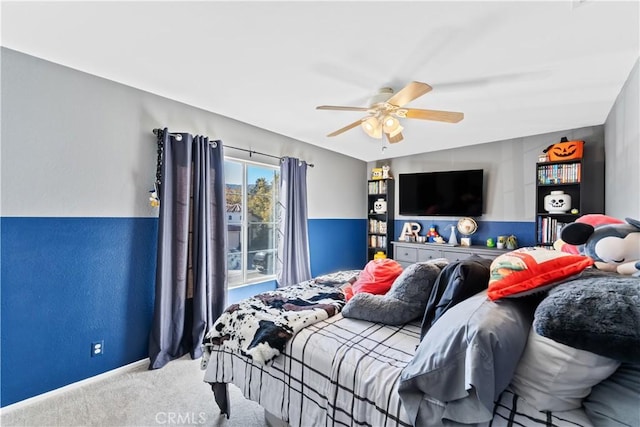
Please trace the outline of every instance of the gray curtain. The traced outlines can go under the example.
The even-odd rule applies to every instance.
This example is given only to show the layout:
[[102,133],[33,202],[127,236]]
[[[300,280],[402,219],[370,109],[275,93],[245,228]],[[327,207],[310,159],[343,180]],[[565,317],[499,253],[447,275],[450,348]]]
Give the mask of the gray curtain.
[[164,145],[161,182],[159,188],[160,205],[154,314],[149,344],[150,369],[160,368],[170,361],[189,353],[193,359],[202,356],[202,341],[206,332],[225,308],[227,278],[226,265],[226,229],[223,160],[222,144],[204,137],[187,134],[172,134],[165,128],[160,136]]
[[306,181],[307,163],[296,158],[284,157],[281,164],[280,173],[279,219],[278,234],[279,239],[278,244],[277,279],[279,287],[298,283],[311,278],[308,236],[307,211],[307,188]]

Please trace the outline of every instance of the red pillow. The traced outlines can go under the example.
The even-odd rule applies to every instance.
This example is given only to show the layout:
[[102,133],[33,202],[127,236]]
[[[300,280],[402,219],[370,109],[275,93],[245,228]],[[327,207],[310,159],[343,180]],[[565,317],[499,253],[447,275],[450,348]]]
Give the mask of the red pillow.
[[402,273],[402,266],[395,260],[386,258],[369,261],[360,274],[358,278],[350,287],[346,286],[343,288],[347,301],[356,293],[363,292],[381,295],[386,293],[391,287],[396,278]]
[[493,301],[501,298],[522,296],[543,290],[547,287],[553,286],[562,280],[577,274],[593,264],[593,260],[585,256],[569,254],[564,252],[536,247],[529,247],[520,249],[500,255],[491,264],[490,278],[487,296]]

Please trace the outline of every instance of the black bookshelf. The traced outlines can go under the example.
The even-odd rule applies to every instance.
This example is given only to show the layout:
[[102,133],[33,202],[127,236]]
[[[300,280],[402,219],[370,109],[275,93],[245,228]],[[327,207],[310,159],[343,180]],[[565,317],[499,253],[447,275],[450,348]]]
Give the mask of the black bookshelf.
[[[367,260],[372,260],[377,252],[382,252],[389,258],[393,258],[393,251],[391,243],[394,239],[394,201],[395,181],[392,179],[380,179],[378,180],[369,180],[367,192],[368,196],[367,209]],[[382,212],[376,212],[376,202],[381,201],[386,204],[386,209]]]
[[[563,225],[574,221],[579,217],[586,214],[604,213],[604,161],[597,156],[590,159],[585,151],[585,156],[581,159],[550,162],[537,162],[536,167],[536,213],[535,217],[536,245],[551,247],[559,237],[559,232]],[[549,213],[545,208],[544,199],[552,191],[561,191],[571,197],[571,209],[565,213]]]

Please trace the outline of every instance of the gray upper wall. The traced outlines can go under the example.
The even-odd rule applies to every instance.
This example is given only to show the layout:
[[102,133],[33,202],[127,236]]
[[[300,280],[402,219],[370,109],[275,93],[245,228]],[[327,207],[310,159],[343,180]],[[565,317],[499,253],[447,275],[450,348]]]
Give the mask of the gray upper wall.
[[[147,217],[157,215],[157,211],[149,206],[148,197],[155,178],[156,162],[156,146],[152,128],[167,127],[171,130],[205,135],[229,145],[258,151],[277,156],[294,156],[316,165],[308,171],[308,210],[310,218],[363,218],[365,162],[308,144],[156,95],[8,49],[1,48],[2,120],[1,139],[1,216],[70,217]],[[241,159],[249,159],[248,153],[227,148],[225,155]],[[277,165],[277,160],[255,154],[250,160]]]
[[[565,136],[570,140],[585,140],[585,155],[599,156],[602,162],[604,139],[604,130],[602,125],[505,140],[465,147],[427,153],[368,164],[368,169],[385,164],[389,164],[393,175],[415,172],[479,169],[484,169],[484,213],[480,219],[486,221],[504,221],[533,222],[535,214],[536,163],[543,150]],[[396,219],[409,218],[397,215],[398,195],[396,190]]]
[[606,190],[605,198],[606,214],[618,218],[630,217],[636,219],[640,219],[640,76],[640,59],[635,65],[609,114],[605,123],[606,159],[606,170],[605,174]]

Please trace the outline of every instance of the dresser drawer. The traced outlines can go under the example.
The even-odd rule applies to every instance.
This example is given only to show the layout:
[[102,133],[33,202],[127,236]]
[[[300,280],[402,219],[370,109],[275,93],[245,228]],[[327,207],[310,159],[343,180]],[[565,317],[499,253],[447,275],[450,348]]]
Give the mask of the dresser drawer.
[[417,260],[418,262],[422,262],[431,260],[435,259],[443,257],[442,256],[439,250],[429,249],[418,249],[418,255]]
[[493,250],[485,251],[472,249],[465,251],[443,251],[443,256],[451,262],[460,261],[468,258],[475,255],[479,257],[492,260],[505,251]]
[[399,262],[405,267],[409,264],[420,262],[424,262],[440,258],[445,258],[451,262],[462,261],[474,255],[487,259],[493,259],[509,250],[490,248],[478,245],[469,247],[445,245],[432,243],[413,243],[412,242],[394,242],[394,259]]
[[418,252],[417,248],[413,248],[400,246],[395,246],[394,259],[397,261],[401,261],[411,263],[417,262],[418,256],[417,252]]
[[499,255],[501,254],[497,253],[486,253],[478,252],[474,252],[470,255],[474,255],[482,258],[489,259],[493,260],[494,259]]
[[454,262],[463,260],[469,258],[473,254],[469,252],[443,251],[443,256],[451,262]]

